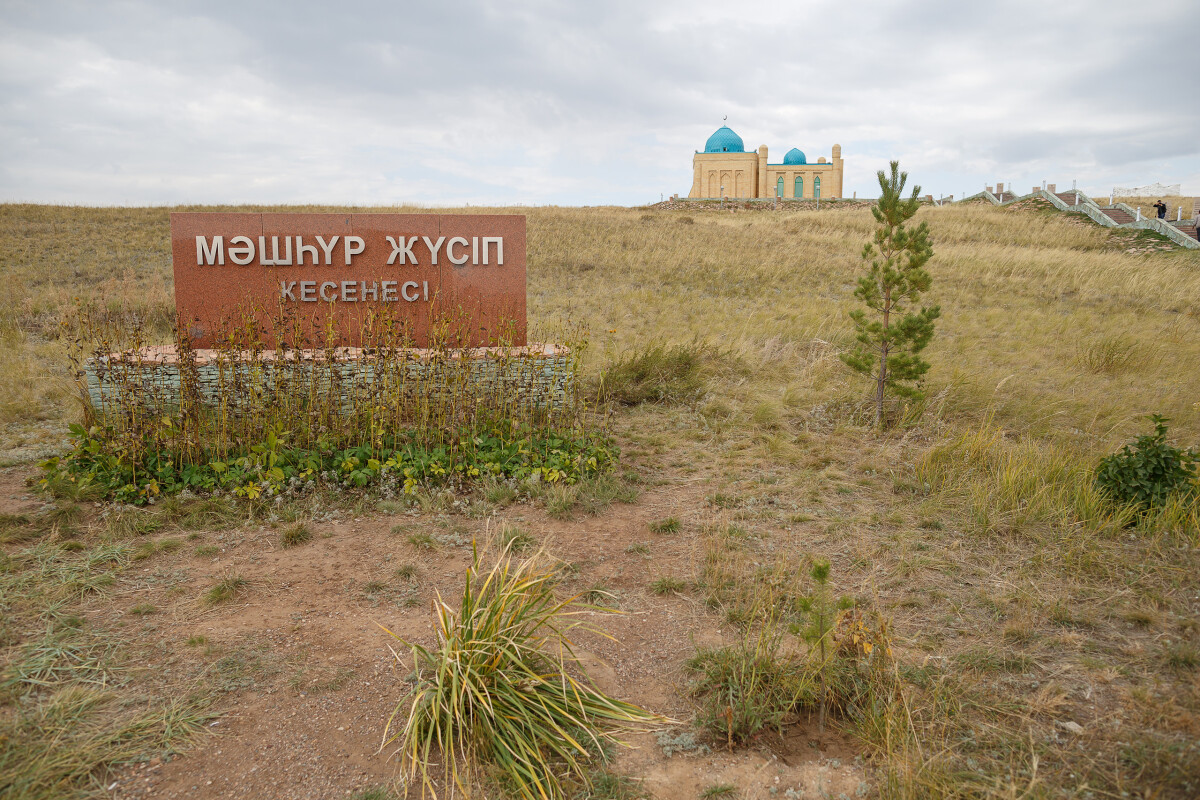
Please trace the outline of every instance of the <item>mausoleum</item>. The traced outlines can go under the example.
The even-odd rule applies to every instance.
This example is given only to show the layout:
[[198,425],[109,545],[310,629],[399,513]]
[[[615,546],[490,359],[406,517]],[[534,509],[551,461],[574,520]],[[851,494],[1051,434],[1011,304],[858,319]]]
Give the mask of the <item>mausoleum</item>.
[[756,152],[747,152],[740,136],[727,126],[722,126],[708,138],[703,151],[697,151],[693,157],[694,179],[689,198],[766,198],[805,199],[842,197],[843,163],[840,145],[834,144],[829,162],[823,155],[813,164],[799,148],[793,148],[785,154],[781,163],[769,164],[767,145],[761,145]]

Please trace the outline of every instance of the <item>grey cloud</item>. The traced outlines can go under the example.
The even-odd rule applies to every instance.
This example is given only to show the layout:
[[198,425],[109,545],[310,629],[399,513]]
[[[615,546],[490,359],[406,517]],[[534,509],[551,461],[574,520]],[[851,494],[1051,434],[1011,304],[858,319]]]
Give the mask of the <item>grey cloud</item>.
[[1164,25],[1163,19],[1187,10],[1185,2],[1159,2],[1154,15],[1107,0],[1101,3],[812,3],[737,7],[714,3],[364,2],[333,6],[322,3],[32,3],[0,9],[0,92],[0,196],[10,199],[84,201],[295,200],[473,202],[641,202],[661,191],[687,191],[691,156],[726,113],[749,147],[766,142],[776,154],[794,145],[820,156],[841,142],[860,190],[871,192],[874,167],[862,161],[899,155],[950,185],[986,174],[1044,170],[1047,163],[1088,164],[1099,174],[1144,166],[1197,174],[1197,104],[1149,68],[1153,58],[1190,53],[1191,25]]

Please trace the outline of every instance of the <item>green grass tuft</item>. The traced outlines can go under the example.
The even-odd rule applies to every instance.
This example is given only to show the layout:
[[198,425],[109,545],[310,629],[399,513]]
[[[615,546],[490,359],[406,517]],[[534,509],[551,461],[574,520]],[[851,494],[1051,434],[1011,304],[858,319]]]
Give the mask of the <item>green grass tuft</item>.
[[499,533],[500,544],[513,552],[519,553],[527,551],[537,546],[538,542],[533,535],[515,526],[504,524]]
[[679,520],[673,516],[649,523],[649,529],[652,533],[659,534],[670,534],[678,532],[681,527]]
[[670,576],[665,576],[655,581],[651,584],[651,588],[654,593],[661,596],[680,593],[685,590],[687,585],[685,581],[676,577]]
[[[616,743],[615,730],[655,723],[662,719],[638,707],[606,696],[585,679],[576,678],[578,666],[567,637],[578,609],[555,598],[553,573],[539,569],[533,561],[516,562],[506,556],[484,573],[477,558],[468,573],[458,611],[439,603],[435,612],[439,646],[435,651],[406,641],[415,659],[417,679],[411,703],[400,703],[386,729],[387,743],[398,742],[412,784],[419,779],[424,790],[433,790],[432,765],[440,763],[443,783],[468,794],[481,765],[488,766],[509,795],[527,800],[565,800],[569,795],[565,776],[590,787],[589,765],[603,744]],[[407,705],[408,713],[402,725],[394,724]]]
[[418,550],[423,550],[432,551],[438,549],[439,543],[434,535],[424,532],[410,533],[407,537],[408,543]]
[[304,523],[298,523],[283,530],[280,534],[280,544],[285,548],[289,548],[298,546],[312,539],[312,533],[309,527]]
[[242,577],[235,575],[230,575],[220,581],[204,593],[203,598],[208,605],[215,605],[233,600],[247,585],[247,581]]
[[702,368],[705,351],[700,345],[650,344],[615,361],[603,373],[597,389],[597,396],[600,401],[632,405],[648,402],[692,402],[705,392]]

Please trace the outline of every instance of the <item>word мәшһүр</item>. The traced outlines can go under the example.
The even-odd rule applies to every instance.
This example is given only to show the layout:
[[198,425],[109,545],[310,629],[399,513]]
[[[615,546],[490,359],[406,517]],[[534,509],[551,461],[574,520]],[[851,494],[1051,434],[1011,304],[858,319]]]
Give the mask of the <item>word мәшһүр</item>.
[[[255,263],[262,266],[293,266],[293,238],[295,243],[295,265],[304,266],[306,252],[310,257],[310,264],[331,266],[339,235],[332,235],[327,242],[324,236],[314,236],[316,244],[305,244],[303,236],[258,236],[256,249],[254,238],[247,236],[233,236],[226,247],[223,236],[196,236],[196,265],[224,265],[226,254],[232,263],[243,266]],[[496,265],[502,266],[504,262],[504,237],[438,237],[435,241],[426,236],[385,236],[385,240],[392,249],[385,264],[419,264],[414,249],[420,242],[429,253],[432,265],[439,265],[439,253],[444,252],[448,262],[457,266],[491,264],[490,254],[494,252]],[[362,254],[366,247],[365,239],[358,236],[344,236],[342,240],[343,265],[351,267],[353,257]],[[267,242],[269,238],[271,255],[267,257]]]
[[[224,236],[198,236],[196,240],[196,261],[198,266],[225,265],[227,256],[233,264],[244,266],[254,263],[261,266],[303,266],[307,264],[333,266],[335,249],[340,253],[343,266],[352,266],[355,255],[361,255],[366,247],[365,239],[357,236],[314,236],[315,243],[305,243],[304,236],[259,236],[256,243],[250,236],[233,236],[226,245]],[[330,281],[280,280],[280,300],[295,302],[388,302],[430,300],[429,282],[388,280],[372,281]],[[388,266],[420,263],[414,250],[423,246],[429,256],[431,265],[438,265],[441,253],[452,266],[504,264],[504,237],[452,237],[404,236],[384,236],[391,250],[386,262]],[[337,247],[340,237],[343,247]]]

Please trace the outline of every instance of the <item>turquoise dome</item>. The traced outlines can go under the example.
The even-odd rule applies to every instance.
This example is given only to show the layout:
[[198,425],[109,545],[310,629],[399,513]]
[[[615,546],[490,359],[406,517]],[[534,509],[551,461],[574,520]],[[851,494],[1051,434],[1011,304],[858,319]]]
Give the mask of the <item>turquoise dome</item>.
[[741,153],[745,152],[743,140],[727,126],[722,126],[707,139],[704,152],[708,153],[731,152]]
[[792,148],[785,156],[783,160],[783,165],[806,165],[807,163],[805,154],[797,148]]

